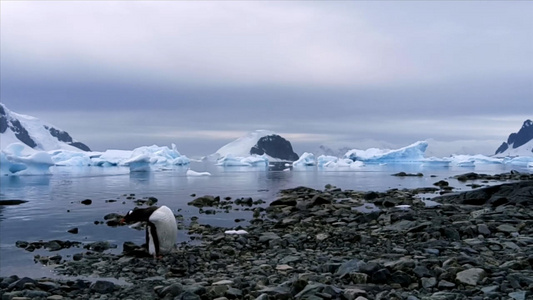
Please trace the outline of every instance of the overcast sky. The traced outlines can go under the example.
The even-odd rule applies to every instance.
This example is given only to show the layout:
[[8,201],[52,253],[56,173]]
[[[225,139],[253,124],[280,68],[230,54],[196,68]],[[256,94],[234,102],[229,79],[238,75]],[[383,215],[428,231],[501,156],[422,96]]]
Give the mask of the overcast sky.
[[398,148],[423,139],[430,142],[429,155],[445,156],[453,153],[492,154],[510,133],[518,131],[524,120],[533,118],[533,2],[527,1],[351,1],[328,2],[160,1],[156,2],[128,1],[1,1],[1,101],[12,111],[37,117],[64,130],[94,150],[131,149],[139,146],[176,144],[181,153],[192,156],[209,154],[253,129],[269,129],[290,140],[297,153],[312,152],[320,145],[365,149],[369,147]]

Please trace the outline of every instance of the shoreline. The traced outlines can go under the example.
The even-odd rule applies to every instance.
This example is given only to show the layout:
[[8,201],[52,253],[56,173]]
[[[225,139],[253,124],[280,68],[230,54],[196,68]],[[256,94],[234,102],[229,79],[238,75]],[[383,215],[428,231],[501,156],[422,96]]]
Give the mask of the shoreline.
[[[488,179],[470,172],[463,180],[509,180],[508,176],[515,176],[516,182],[499,184],[458,193],[449,193],[452,189],[443,181],[431,188],[407,189],[394,189],[384,192],[365,192],[345,190],[329,185],[323,190],[301,187],[280,191],[278,198],[266,207],[251,205],[254,215],[249,224],[233,228],[245,230],[248,234],[224,234],[228,228],[192,223],[188,228],[198,245],[182,243],[175,252],[156,260],[141,255],[137,245],[127,242],[118,246],[124,250],[121,254],[108,253],[105,241],[86,249],[81,247],[72,260],[58,260],[56,271],[67,279],[40,279],[0,277],[0,294],[2,298],[24,297],[34,299],[223,299],[373,299],[530,299],[533,286],[533,217],[532,206],[533,174],[517,174]],[[432,199],[441,202],[441,206],[427,207],[418,195],[430,191],[444,194]],[[370,202],[381,210],[362,213],[356,209]],[[103,278],[116,278],[132,285],[121,285]],[[70,276],[91,276],[92,282]],[[46,257],[46,262],[59,258]]]

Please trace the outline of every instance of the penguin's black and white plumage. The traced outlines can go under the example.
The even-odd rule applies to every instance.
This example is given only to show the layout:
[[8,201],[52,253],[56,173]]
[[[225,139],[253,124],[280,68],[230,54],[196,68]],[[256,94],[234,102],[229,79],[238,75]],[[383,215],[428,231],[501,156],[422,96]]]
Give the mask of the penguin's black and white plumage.
[[171,210],[166,206],[157,207],[153,206],[142,209],[135,209],[128,212],[121,221],[121,223],[146,222],[146,245],[149,253],[155,257],[168,253],[174,249],[177,241],[177,225],[175,217]]

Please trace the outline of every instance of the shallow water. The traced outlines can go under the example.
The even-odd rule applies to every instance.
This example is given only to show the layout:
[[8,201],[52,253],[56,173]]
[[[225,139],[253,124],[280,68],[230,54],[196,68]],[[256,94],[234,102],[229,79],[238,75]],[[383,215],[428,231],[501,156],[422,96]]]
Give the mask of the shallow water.
[[[145,197],[157,197],[159,205],[168,205],[175,213],[184,215],[183,225],[188,225],[192,216],[198,216],[200,223],[235,228],[246,223],[236,223],[235,218],[251,219],[251,212],[242,209],[228,213],[219,212],[213,215],[199,214],[199,209],[186,204],[196,196],[209,195],[232,198],[251,197],[255,200],[263,199],[267,204],[275,199],[279,190],[301,186],[323,189],[327,183],[341,188],[363,191],[383,191],[393,188],[429,187],[439,180],[449,180],[450,185],[464,191],[471,188],[449,177],[469,172],[495,174],[509,171],[513,168],[503,165],[484,165],[474,168],[444,167],[430,167],[417,164],[386,166],[366,166],[359,169],[324,169],[313,167],[276,171],[263,167],[219,167],[208,163],[193,162],[190,167],[193,171],[210,172],[212,176],[186,177],[187,167],[178,167],[168,170],[145,173],[130,173],[129,169],[120,167],[105,168],[97,167],[56,167],[52,169],[53,175],[39,176],[13,176],[0,178],[0,200],[21,199],[30,202],[13,206],[0,206],[0,277],[15,274],[22,276],[52,276],[51,268],[34,263],[33,257],[37,254],[48,256],[58,254],[65,258],[84,249],[74,248],[53,252],[42,250],[30,252],[14,247],[17,240],[32,242],[42,240],[47,241],[55,239],[77,241],[84,243],[105,240],[118,245],[117,249],[110,251],[121,252],[123,241],[132,241],[138,244],[143,243],[144,233],[126,226],[110,227],[104,224],[95,225],[94,221],[104,221],[103,216],[112,212],[124,214],[136,205],[126,197],[133,193],[137,199]],[[424,177],[398,177],[390,175],[401,171],[412,173],[422,172]],[[185,230],[180,230],[178,242],[189,242],[188,237]],[[79,234],[71,234],[66,231],[74,227],[79,229]],[[83,199],[92,199],[92,205],[80,204]],[[118,200],[115,202],[106,202],[106,200]]]

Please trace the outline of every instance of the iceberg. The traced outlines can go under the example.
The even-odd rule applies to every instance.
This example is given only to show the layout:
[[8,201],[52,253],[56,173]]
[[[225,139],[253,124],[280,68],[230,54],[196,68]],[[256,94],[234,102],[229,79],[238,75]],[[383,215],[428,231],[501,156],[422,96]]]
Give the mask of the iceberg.
[[351,159],[345,158],[340,158],[334,161],[330,161],[322,165],[322,167],[329,168],[352,168],[357,169],[365,165],[362,161],[352,161]]
[[337,162],[339,158],[335,156],[327,155],[320,155],[317,159],[317,165],[320,167],[322,167],[328,164]]
[[129,167],[131,172],[149,171],[155,168],[161,169],[177,165],[187,165],[191,162],[185,155],[181,155],[173,143],[171,147],[147,146],[137,148],[132,151],[122,150],[108,150],[104,152],[86,152],[66,150],[39,151],[35,150],[24,144],[20,143],[13,143],[0,151],[0,169],[2,175],[27,175],[50,174],[50,166],[56,166],[60,167],[67,166],[76,166],[80,167],[93,166],[101,167],[124,166]]
[[95,166],[107,167],[112,166],[118,166],[124,161],[128,160],[132,156],[132,151],[124,150],[115,150],[111,149],[106,151],[102,153],[95,153],[91,157],[92,165]]
[[130,172],[146,172],[151,171],[151,163],[152,159],[151,158],[148,154],[143,153],[138,155],[137,155],[123,162],[123,165],[128,166],[129,166]]
[[238,157],[230,154],[218,159],[216,165],[223,166],[262,166],[260,165],[268,166],[269,162],[268,156],[264,155],[258,156],[260,155],[253,155],[245,157]]
[[304,152],[296,162],[295,160],[292,164],[293,167],[304,166],[314,166],[316,163],[314,154],[306,152]]
[[58,151],[53,151],[49,152],[53,161],[56,166],[91,166],[92,164],[90,152],[76,152],[60,150],[56,150]]
[[452,155],[450,158],[451,164],[457,166],[466,167],[470,167],[481,164],[502,164],[503,160],[499,158],[494,158],[479,154],[480,155]]
[[54,165],[51,155],[43,151],[37,151],[21,143],[12,143],[0,152],[1,175],[43,175],[50,174],[49,168]]
[[517,157],[507,157],[503,159],[503,163],[506,164],[514,166],[530,168],[533,166],[533,156],[519,156]]
[[124,165],[129,166],[133,163],[139,165],[149,165],[162,167],[176,165],[186,165],[190,163],[190,161],[187,157],[180,154],[176,148],[175,144],[171,144],[171,148],[165,147],[160,147],[156,145],[140,147],[133,150],[129,159],[123,162]]
[[427,141],[419,141],[408,146],[395,150],[372,148],[365,150],[352,149],[343,156],[354,161],[361,161],[370,164],[393,163],[403,163],[420,162],[424,160],[424,154],[428,146]]

